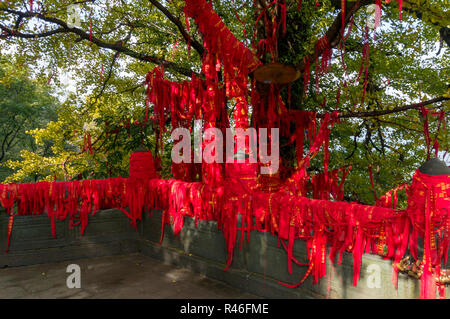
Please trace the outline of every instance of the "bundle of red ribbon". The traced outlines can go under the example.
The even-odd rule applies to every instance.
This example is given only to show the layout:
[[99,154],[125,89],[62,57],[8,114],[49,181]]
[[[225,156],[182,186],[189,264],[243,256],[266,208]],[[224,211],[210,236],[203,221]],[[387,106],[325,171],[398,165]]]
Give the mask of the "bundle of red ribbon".
[[[436,291],[436,279],[440,278],[442,260],[446,265],[449,246],[450,216],[450,175],[426,175],[417,170],[413,178],[412,184],[408,192],[408,207],[407,212],[412,224],[412,231],[409,246],[412,255],[416,260],[418,259],[417,248],[418,237],[424,237],[423,262],[423,273],[421,277],[421,297],[426,298],[434,298]],[[441,296],[445,292],[443,286],[439,284]]]

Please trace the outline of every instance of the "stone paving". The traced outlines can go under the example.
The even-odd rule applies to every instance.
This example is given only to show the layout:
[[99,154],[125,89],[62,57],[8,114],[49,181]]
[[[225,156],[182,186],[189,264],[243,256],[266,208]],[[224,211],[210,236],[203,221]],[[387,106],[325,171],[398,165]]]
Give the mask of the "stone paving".
[[[0,268],[0,298],[87,298],[114,299],[118,298],[157,299],[171,298],[178,299],[211,299],[258,298],[253,295],[234,288],[215,280],[210,279],[186,269],[178,268],[140,254],[124,255],[92,258],[22,267]],[[80,266],[81,272],[81,288],[68,288],[66,282],[71,273],[66,271],[69,264],[76,264]]]

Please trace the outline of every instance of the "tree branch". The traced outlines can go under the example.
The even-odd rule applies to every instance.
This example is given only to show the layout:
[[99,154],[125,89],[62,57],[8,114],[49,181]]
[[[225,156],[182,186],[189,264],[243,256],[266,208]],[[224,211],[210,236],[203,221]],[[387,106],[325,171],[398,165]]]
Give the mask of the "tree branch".
[[[119,42],[112,43],[108,43],[92,35],[92,40],[91,42],[100,47],[119,52],[139,60],[153,63],[159,65],[164,65],[165,68],[171,70],[189,77],[195,72],[188,68],[179,65],[173,62],[169,61],[153,56],[134,51],[124,46]],[[62,28],[45,33],[37,34],[38,37],[50,36],[57,33],[72,33],[77,35],[84,40],[90,41],[91,37],[90,33],[84,31],[78,28],[69,28],[66,22],[53,17],[48,17],[42,14],[34,12],[23,12],[4,8],[0,8],[1,11],[20,16],[29,18],[34,17],[44,21],[59,25]],[[23,34],[19,34],[11,30],[12,34],[9,35],[16,37],[35,38],[37,35]]]
[[4,31],[4,32],[1,36],[0,34],[0,39],[5,39],[11,36],[27,39],[40,38],[46,37],[61,33],[67,33],[67,32],[64,28],[60,28],[46,32],[42,33],[32,34],[27,34],[19,32],[15,30],[10,29],[2,25],[0,25],[0,29]]
[[113,72],[114,65],[116,62],[119,55],[119,53],[116,53],[113,58],[111,63],[109,67],[109,70],[107,76],[106,76],[100,91],[96,97],[96,99],[100,98],[106,88],[107,84],[111,77]]
[[[342,27],[342,12],[339,12],[332,24],[326,32],[325,35],[327,38],[331,47],[334,48],[339,42],[341,38],[340,32]],[[373,3],[373,0],[359,0],[352,4],[346,1],[345,18],[344,23],[345,27],[349,22],[352,16],[363,6]],[[300,62],[295,67],[302,73],[305,67],[305,62],[307,58],[311,61],[314,61],[316,56],[320,56],[322,53],[324,48],[318,47],[316,42],[315,48],[316,48],[315,52],[307,56]]]
[[190,43],[194,49],[198,52],[198,54],[202,57],[204,53],[204,48],[199,42],[192,38],[190,36],[185,29],[183,25],[179,19],[174,16],[160,3],[156,0],[148,0],[166,16],[171,22],[175,24],[185,40],[186,43]]
[[[2,153],[0,157],[0,162],[5,158],[7,153],[16,143],[14,144],[12,144],[16,138],[17,135],[21,128],[24,121],[21,124],[16,126],[15,130],[10,131],[5,137],[2,144]],[[8,142],[8,137],[11,137],[9,141]]]
[[[404,6],[402,11],[405,11],[409,13],[414,13],[418,19],[435,26],[440,27],[439,32],[442,40],[446,42],[446,43],[450,48],[450,29],[445,23],[446,20],[444,16],[442,16],[436,15],[435,20],[429,19],[431,18],[425,19],[424,19],[422,11]],[[425,11],[429,14],[431,12]]]
[[3,140],[1,147],[0,163],[3,160],[6,154],[6,149],[5,145],[7,144],[7,140],[9,136],[14,132],[12,131],[11,131],[7,133]]
[[400,123],[393,122],[384,120],[376,119],[381,123],[383,123],[396,126],[401,128],[405,130],[413,131],[414,132],[423,133],[423,130],[413,129],[415,128],[408,127]]
[[[365,112],[351,112],[339,115],[339,118],[358,118],[375,117],[389,114],[398,113],[412,109],[417,109],[421,107],[443,101],[450,100],[448,97],[441,96],[430,100],[418,103],[408,105],[388,110],[373,111]],[[323,115],[316,115],[319,117],[323,117]]]

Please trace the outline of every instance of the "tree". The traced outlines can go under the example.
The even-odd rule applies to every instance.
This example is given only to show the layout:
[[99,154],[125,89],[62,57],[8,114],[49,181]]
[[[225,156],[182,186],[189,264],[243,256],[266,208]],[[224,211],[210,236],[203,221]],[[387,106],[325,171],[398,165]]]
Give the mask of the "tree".
[[[449,62],[448,37],[448,11],[442,0],[404,0],[401,21],[397,1],[382,2],[382,25],[366,35],[367,8],[374,0],[344,1],[330,0],[318,1],[304,1],[298,11],[299,1],[286,1],[286,33],[277,38],[278,62],[295,65],[302,76],[290,86],[291,108],[316,112],[320,115],[337,110],[340,114],[341,123],[332,129],[330,144],[330,168],[353,165],[346,184],[345,199],[373,204],[368,168],[372,164],[376,192],[380,195],[394,186],[409,180],[414,169],[427,158],[424,131],[425,118],[419,112],[421,105],[448,116],[448,78]],[[197,27],[193,22],[188,32],[184,16],[184,1],[160,2],[156,0],[133,1],[80,1],[80,27],[68,25],[68,1],[47,1],[31,5],[18,1],[0,4],[2,39],[0,45],[3,50],[13,45],[21,49],[14,53],[34,65],[36,74],[44,76],[53,65],[61,70],[71,70],[77,80],[78,94],[69,98],[57,122],[35,133],[35,137],[51,135],[61,145],[52,158],[41,158],[37,161],[55,163],[47,178],[54,176],[72,178],[80,174],[86,179],[91,171],[98,176],[125,174],[128,153],[142,141],[153,150],[156,146],[151,135],[158,134],[154,127],[142,125],[145,97],[143,82],[146,73],[156,65],[164,65],[168,79],[182,81],[199,72],[205,49]],[[267,38],[263,18],[254,23],[264,10],[269,21],[274,18],[280,20],[282,1],[213,1],[214,8],[234,35],[250,47]],[[330,70],[315,81],[315,60],[317,44],[325,34],[332,48]],[[448,132],[430,113],[429,127],[432,143],[436,137],[442,151],[449,147]],[[281,148],[284,161],[289,166],[294,166],[294,150],[291,144]],[[321,172],[323,157],[321,153],[310,164],[310,172]],[[90,135],[95,152],[84,151],[84,137]],[[304,75],[310,60],[311,79],[305,90]],[[271,62],[274,57],[268,54],[261,57],[263,62]],[[288,86],[283,91],[284,103],[288,105]],[[162,166],[170,166],[166,149]],[[345,51],[342,36],[342,20],[345,25]],[[63,144],[69,142],[74,145],[74,149],[64,149]],[[233,101],[228,101],[228,113],[232,113]],[[19,180],[25,176],[25,172],[9,180]],[[112,139],[106,132],[118,131]],[[90,133],[82,127],[94,127]],[[28,167],[26,158],[21,167]],[[192,49],[188,56],[188,41]]]
[[0,172],[0,179],[3,179],[13,171],[5,165],[10,161],[19,160],[21,152],[31,152],[49,155],[51,145],[48,141],[39,148],[34,142],[34,140],[27,132],[34,129],[44,127],[50,120],[56,120],[56,113],[57,103],[56,99],[49,94],[48,88],[37,80],[29,79],[29,72],[21,60],[13,62],[10,56],[2,56],[0,60],[0,160],[1,167]]

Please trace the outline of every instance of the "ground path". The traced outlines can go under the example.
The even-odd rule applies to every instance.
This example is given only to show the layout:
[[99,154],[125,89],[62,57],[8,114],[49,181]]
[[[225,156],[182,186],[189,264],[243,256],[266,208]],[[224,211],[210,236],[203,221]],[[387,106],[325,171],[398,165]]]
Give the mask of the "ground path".
[[[165,264],[158,260],[138,254],[92,258],[22,267],[0,268],[0,298],[137,298],[154,298],[158,299],[171,298],[193,299],[224,298],[257,298],[255,296],[188,270]],[[81,272],[81,288],[68,289],[66,282],[71,273],[66,272],[69,264],[76,264],[80,266]]]

